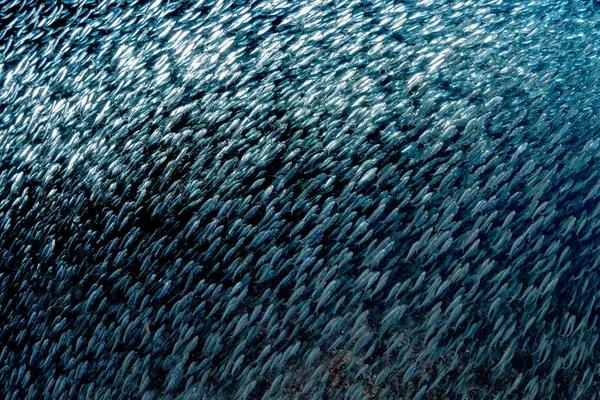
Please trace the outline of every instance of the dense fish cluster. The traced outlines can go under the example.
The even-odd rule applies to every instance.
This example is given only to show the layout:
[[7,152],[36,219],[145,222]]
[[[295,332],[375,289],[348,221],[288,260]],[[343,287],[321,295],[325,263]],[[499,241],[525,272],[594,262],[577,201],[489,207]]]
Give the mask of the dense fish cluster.
[[593,0],[340,1],[284,0],[234,1],[14,0],[0,4],[0,396],[6,399],[594,399],[600,395],[599,309],[600,261],[600,169],[599,98],[600,6]]

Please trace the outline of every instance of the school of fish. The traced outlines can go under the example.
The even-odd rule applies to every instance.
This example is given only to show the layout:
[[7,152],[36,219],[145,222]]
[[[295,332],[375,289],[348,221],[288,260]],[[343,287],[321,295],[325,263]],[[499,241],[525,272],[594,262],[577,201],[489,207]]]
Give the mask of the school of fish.
[[340,0],[148,0],[0,1],[0,396],[4,399],[570,399],[600,398],[600,89],[600,2],[593,0],[449,0]]

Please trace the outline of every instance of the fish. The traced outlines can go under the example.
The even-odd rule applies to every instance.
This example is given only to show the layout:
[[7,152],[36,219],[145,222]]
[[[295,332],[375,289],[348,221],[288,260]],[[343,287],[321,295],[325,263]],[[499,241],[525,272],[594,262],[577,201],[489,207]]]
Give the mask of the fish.
[[483,398],[594,398],[600,395],[594,381],[598,365],[596,300],[600,195],[597,129],[600,13],[596,1],[471,2],[391,1],[365,2],[256,1],[251,4],[222,0],[194,4],[181,0],[120,3],[110,0],[95,4],[8,2],[0,6],[0,293],[0,383],[2,398],[140,397],[229,399],[308,398]]

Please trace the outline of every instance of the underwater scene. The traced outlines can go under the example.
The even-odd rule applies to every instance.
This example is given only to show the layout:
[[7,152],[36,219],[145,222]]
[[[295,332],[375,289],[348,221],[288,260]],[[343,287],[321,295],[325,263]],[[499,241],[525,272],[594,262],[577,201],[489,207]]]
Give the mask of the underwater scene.
[[600,0],[374,0],[149,0],[0,0],[0,398],[5,399],[272,399],[393,400],[458,399],[598,399],[600,393]]

